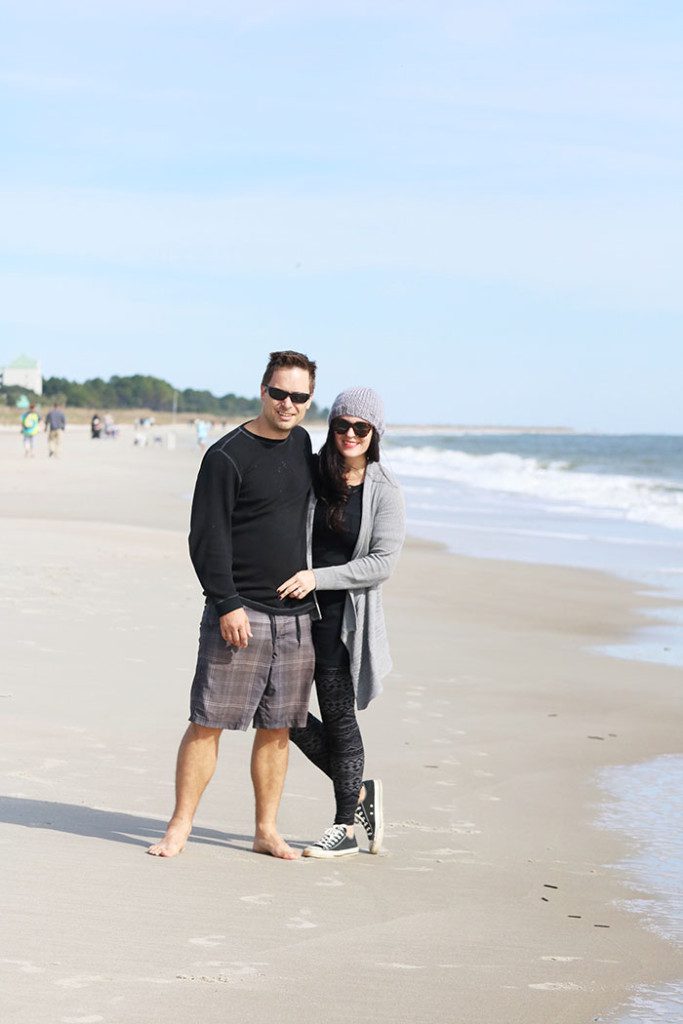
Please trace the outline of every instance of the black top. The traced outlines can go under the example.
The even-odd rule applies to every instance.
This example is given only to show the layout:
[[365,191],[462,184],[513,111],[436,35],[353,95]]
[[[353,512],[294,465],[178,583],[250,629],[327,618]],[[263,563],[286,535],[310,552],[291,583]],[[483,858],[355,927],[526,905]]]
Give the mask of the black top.
[[280,601],[276,588],[306,565],[306,517],[311,483],[311,445],[308,433],[297,425],[283,441],[260,438],[241,425],[226,435],[208,449],[200,467],[193,498],[189,542],[191,559],[206,596],[213,602],[219,615],[245,606],[272,613],[297,614],[310,612],[314,607],[313,599],[301,601],[291,598]]
[[[344,564],[351,560],[359,534],[361,521],[363,484],[349,488],[349,497],[344,510],[341,533],[335,532],[327,525],[325,503],[319,499],[315,511],[313,533],[313,568]],[[313,636],[317,666],[322,667],[339,667],[348,663],[348,656],[340,637],[346,594],[346,590],[316,590],[322,618],[313,623]]]
[[361,521],[363,484],[349,488],[349,497],[344,509],[341,532],[334,531],[327,523],[327,506],[323,500],[318,500],[315,510],[313,532],[313,569],[344,564],[351,560],[358,537]]

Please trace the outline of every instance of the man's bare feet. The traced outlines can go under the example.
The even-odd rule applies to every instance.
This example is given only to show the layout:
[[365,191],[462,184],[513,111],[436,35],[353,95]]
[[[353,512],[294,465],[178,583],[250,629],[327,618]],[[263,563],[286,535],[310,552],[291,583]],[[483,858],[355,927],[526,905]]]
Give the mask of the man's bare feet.
[[277,832],[272,833],[263,833],[257,834],[254,840],[252,849],[255,852],[272,856],[280,859],[291,860],[297,859],[301,857],[301,851],[291,848]]
[[175,856],[183,850],[191,830],[191,824],[171,821],[164,836],[161,841],[148,848],[147,853],[153,856],[168,858]]

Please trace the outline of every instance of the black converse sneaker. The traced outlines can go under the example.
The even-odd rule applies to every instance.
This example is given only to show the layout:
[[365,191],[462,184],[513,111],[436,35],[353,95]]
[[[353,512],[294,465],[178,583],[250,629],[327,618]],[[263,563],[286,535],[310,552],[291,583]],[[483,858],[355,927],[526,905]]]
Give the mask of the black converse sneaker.
[[319,841],[303,849],[303,856],[315,858],[332,858],[358,854],[359,850],[355,837],[347,836],[347,826],[343,824],[335,824],[326,830]]
[[381,849],[384,832],[384,825],[382,795],[382,782],[378,779],[373,780],[366,780],[362,783],[366,791],[365,798],[359,802],[355,812],[355,823],[362,825],[368,837],[370,854],[378,854]]

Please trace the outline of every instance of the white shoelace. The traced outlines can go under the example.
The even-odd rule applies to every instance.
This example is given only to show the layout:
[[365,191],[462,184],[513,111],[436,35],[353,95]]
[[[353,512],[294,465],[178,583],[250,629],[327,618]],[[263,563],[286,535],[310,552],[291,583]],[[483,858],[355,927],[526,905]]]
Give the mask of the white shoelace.
[[335,824],[326,830],[323,834],[322,838],[315,845],[324,849],[329,849],[336,845],[345,838],[347,834],[345,825],[341,824]]

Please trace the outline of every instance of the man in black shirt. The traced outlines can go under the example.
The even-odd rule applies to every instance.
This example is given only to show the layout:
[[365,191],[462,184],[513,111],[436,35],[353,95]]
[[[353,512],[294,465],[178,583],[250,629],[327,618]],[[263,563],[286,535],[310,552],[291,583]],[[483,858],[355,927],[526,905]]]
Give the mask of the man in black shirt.
[[272,352],[261,386],[261,412],[257,418],[233,430],[206,451],[197,479],[192,507],[189,543],[191,558],[206,597],[195,676],[192,685],[190,723],[178,751],[175,810],[162,840],[147,851],[154,856],[171,857],[183,850],[198,802],[214,771],[222,729],[246,729],[252,721],[256,729],[251,762],[256,808],[255,851],[290,860],[300,855],[279,836],[276,820],[287,767],[289,728],[306,724],[314,664],[310,616],[316,602],[278,598],[277,587],[307,562],[306,517],[312,481],[310,436],[299,426],[310,404],[315,382],[315,364],[299,352]]

